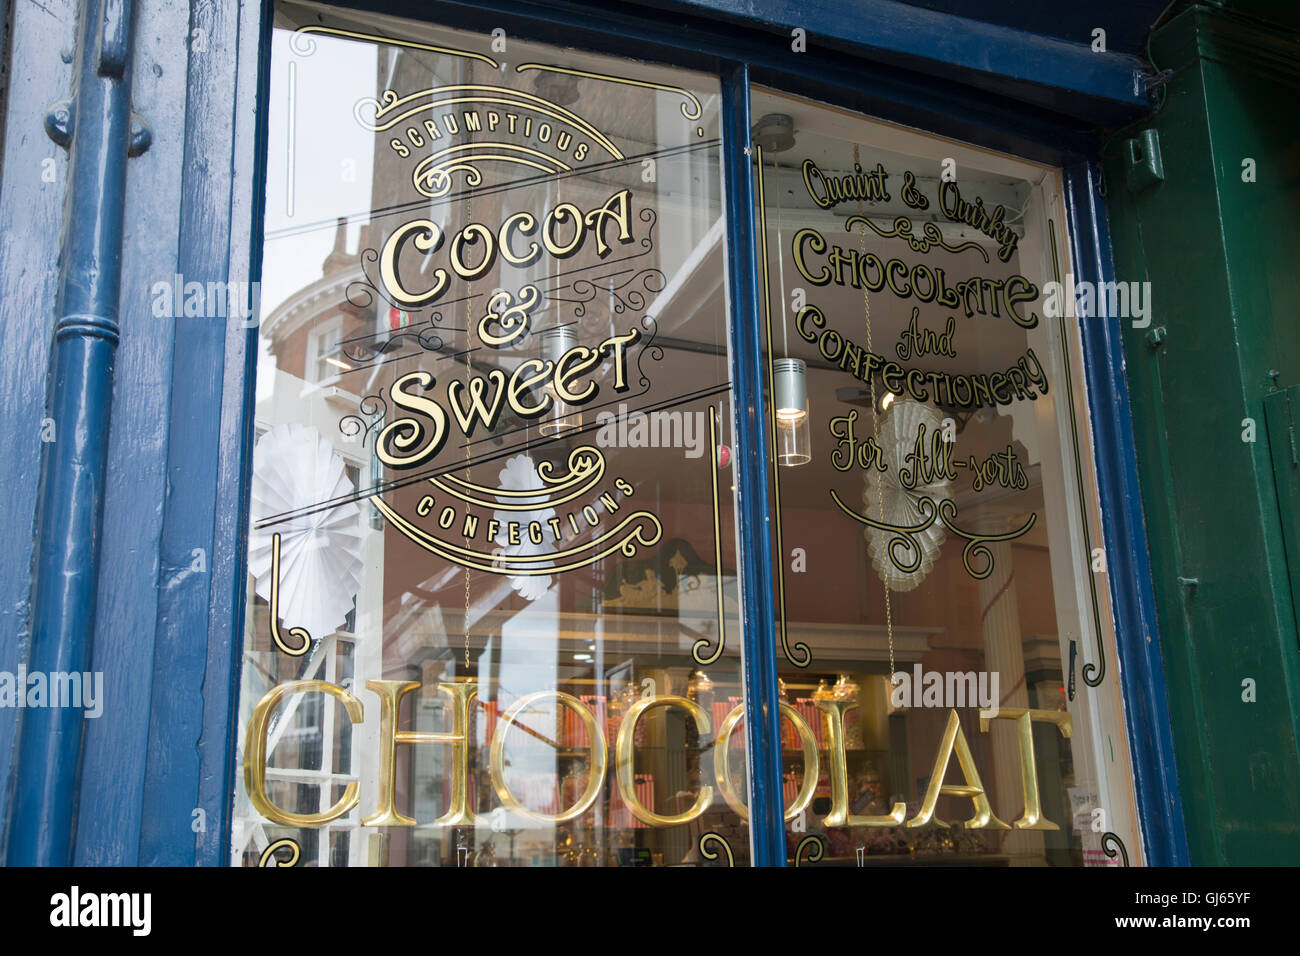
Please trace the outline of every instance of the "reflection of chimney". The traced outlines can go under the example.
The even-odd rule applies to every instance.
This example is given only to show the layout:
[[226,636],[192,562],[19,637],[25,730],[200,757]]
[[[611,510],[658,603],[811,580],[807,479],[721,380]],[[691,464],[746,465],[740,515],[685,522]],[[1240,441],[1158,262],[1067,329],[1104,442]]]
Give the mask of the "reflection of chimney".
[[[346,217],[339,217],[337,221],[334,245],[322,265],[322,277],[327,278],[350,270],[356,272],[355,256],[350,256],[347,251],[347,230],[348,222]],[[348,298],[345,292],[340,292],[338,304],[339,310],[360,320],[367,309]],[[365,236],[363,227],[360,250],[365,248]],[[344,333],[352,334],[350,329]]]
[[359,250],[363,251],[367,249],[377,249],[377,245],[379,238],[379,224],[373,221],[369,221],[362,225],[360,233]]
[[349,261],[346,249],[347,221],[346,217],[338,217],[334,245],[331,251],[322,264],[322,276],[327,277],[348,267]]

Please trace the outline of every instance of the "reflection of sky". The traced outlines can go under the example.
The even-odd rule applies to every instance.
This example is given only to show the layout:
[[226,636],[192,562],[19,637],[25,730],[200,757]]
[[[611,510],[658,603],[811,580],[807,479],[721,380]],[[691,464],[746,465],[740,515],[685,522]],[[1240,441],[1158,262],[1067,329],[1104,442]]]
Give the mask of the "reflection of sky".
[[[320,277],[320,265],[333,246],[336,216],[364,212],[370,209],[374,134],[360,127],[352,112],[358,98],[375,96],[378,47],[373,44],[316,35],[316,51],[304,57],[289,51],[290,31],[278,30],[274,32],[268,144],[265,228],[268,237],[283,229],[325,220],[322,228],[266,242],[262,274],[262,304],[264,316],[299,289]],[[296,115],[293,125],[292,216],[289,212],[289,64],[296,67]],[[349,242],[354,244],[362,221],[349,226]]]

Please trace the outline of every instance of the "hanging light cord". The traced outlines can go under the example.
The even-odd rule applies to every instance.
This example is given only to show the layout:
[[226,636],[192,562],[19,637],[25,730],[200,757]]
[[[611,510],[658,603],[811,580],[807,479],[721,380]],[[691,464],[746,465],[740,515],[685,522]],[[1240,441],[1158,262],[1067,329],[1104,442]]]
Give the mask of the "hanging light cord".
[[[471,664],[470,657],[470,610],[471,598],[470,593],[471,579],[470,570],[468,562],[465,566],[464,589],[464,616],[463,620],[465,673],[467,680],[470,675]],[[466,300],[465,347],[465,387],[467,397],[471,394],[472,364],[470,354],[470,332],[473,318],[471,308],[473,296],[468,296]],[[466,469],[465,482],[470,482],[470,460],[471,456],[470,443],[466,435],[465,452]],[[471,201],[467,194],[465,201],[465,214],[466,222],[472,222]]]
[[[891,591],[886,575],[882,574],[881,578],[884,585],[884,596],[891,688],[895,669]],[[873,438],[878,454],[880,450],[880,415],[877,410],[876,395],[876,377],[873,372],[868,381],[872,413],[872,424]],[[868,289],[863,284],[863,298],[866,344],[869,353],[874,352],[872,344],[870,307]],[[884,524],[883,481],[877,474],[874,478],[877,490],[878,520]],[[865,223],[859,226],[859,257],[865,256],[866,228]],[[860,146],[854,143],[854,159],[855,169],[860,166]],[[859,197],[858,204],[858,213],[865,218],[863,202]]]
[[784,358],[789,356],[786,288],[784,282],[784,249],[782,231],[781,193],[782,191],[779,161],[774,160],[775,174],[775,188],[777,200],[777,216],[778,250],[777,258],[778,270],[778,279],[781,297],[781,312],[782,318],[781,325],[783,348],[782,354]]

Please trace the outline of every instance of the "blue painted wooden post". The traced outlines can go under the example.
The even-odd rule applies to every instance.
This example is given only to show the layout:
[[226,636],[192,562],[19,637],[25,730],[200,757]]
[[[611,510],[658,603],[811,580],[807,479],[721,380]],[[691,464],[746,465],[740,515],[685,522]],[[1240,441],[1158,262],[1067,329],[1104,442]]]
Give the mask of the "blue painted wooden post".
[[731,355],[734,375],[733,396],[737,419],[735,433],[744,626],[744,688],[747,705],[745,726],[748,752],[752,861],[755,866],[785,866],[785,856],[775,632],[775,620],[767,465],[768,453],[763,416],[763,363],[758,304],[759,291],[755,260],[756,243],[764,240],[756,232],[748,69],[741,65],[723,77],[722,122],[728,232]]
[[[29,672],[84,672],[90,669],[114,359],[118,340],[118,305],[127,151],[140,152],[148,143],[142,130],[132,137],[129,72],[131,0],[89,0],[81,5],[77,64],[72,99],[53,108],[45,123],[52,138],[70,150],[70,172],[66,199],[47,407],[55,438],[46,444],[41,474],[34,560]],[[70,706],[27,709],[21,725],[16,789],[11,810],[8,850],[9,865],[67,865],[71,859],[83,735],[83,711]]]
[[[211,6],[204,22],[205,51],[189,60],[185,83],[189,105],[176,269],[178,275],[231,280],[240,304],[252,314],[175,318],[167,449],[168,494],[161,531],[155,661],[166,661],[166,673],[153,682],[146,770],[143,788],[139,856],[140,865],[227,865],[239,669],[246,556],[248,446],[239,436],[251,432],[252,401],[248,386],[256,379],[258,303],[249,267],[260,259],[264,158],[260,149],[243,170],[257,181],[251,190],[240,178],[239,163],[211,163],[204,158],[260,139],[251,129],[257,97],[265,95],[259,76],[269,65],[260,54],[269,49],[270,3],[262,9],[232,4]],[[195,548],[206,556],[206,572],[192,568]],[[203,688],[203,694],[176,694],[176,686]],[[212,62],[229,63],[228,69],[212,70]],[[245,109],[232,108],[244,96]]]
[[[1141,506],[1119,318],[1101,317],[1080,322],[1093,433],[1108,572],[1117,629],[1118,673],[1125,703],[1139,820],[1149,866],[1188,866],[1188,854],[1168,710],[1147,542]],[[1065,168],[1065,199],[1074,255],[1073,268],[1077,281],[1101,282],[1114,280],[1109,230],[1096,184],[1101,176],[1095,163],[1087,161]]]

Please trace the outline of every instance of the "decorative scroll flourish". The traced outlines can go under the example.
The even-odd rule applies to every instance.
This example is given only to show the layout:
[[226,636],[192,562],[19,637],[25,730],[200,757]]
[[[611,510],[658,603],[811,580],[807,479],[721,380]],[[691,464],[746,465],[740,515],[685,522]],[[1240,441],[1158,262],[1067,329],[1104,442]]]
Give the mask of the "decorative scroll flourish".
[[707,831],[700,836],[697,843],[700,855],[705,859],[711,861],[720,859],[721,855],[718,851],[709,849],[708,845],[714,843],[719,845],[726,859],[728,867],[734,867],[734,854],[727,840],[714,831]]
[[[1035,526],[1037,513],[1031,513],[1025,523],[1018,529],[1001,534],[980,535],[967,532],[956,526],[954,522],[956,518],[956,503],[951,499],[945,499],[939,503],[939,515],[943,523],[951,533],[966,540],[967,544],[963,550],[962,557],[963,566],[969,575],[978,581],[988,577],[993,570],[994,562],[991,550],[986,545],[991,542],[1009,541],[1024,535]],[[980,572],[973,569],[971,558],[976,555],[982,555],[986,560],[986,566]]]
[[[928,529],[934,524],[937,516],[935,500],[928,496],[918,496],[915,501],[916,507],[922,514],[922,520],[914,525],[892,525],[886,522],[853,512],[842,503],[835,491],[831,489],[831,495],[836,504],[852,517],[871,528],[893,534],[887,546],[887,553],[891,562],[901,573],[908,574],[915,572],[921,565],[924,558],[923,551],[915,536]],[[904,546],[913,557],[906,560],[901,559],[896,549]]]
[[802,864],[801,860],[805,849],[811,848],[806,861],[814,864],[824,858],[825,849],[822,839],[814,834],[809,834],[802,839],[797,846],[794,855],[794,865],[797,869]]
[[899,238],[908,242],[912,250],[923,254],[928,252],[932,246],[938,246],[955,254],[972,248],[983,256],[985,263],[989,262],[988,251],[974,241],[951,245],[944,241],[940,228],[933,222],[922,223],[922,237],[912,233],[913,223],[909,217],[899,216],[894,221],[892,230],[887,231],[878,226],[867,217],[860,215],[853,215],[847,219],[845,225],[846,231],[852,231],[853,226],[859,224],[867,226],[882,238]]
[[[300,858],[301,850],[297,842],[287,837],[270,843],[260,856],[258,866],[279,868],[296,866]],[[276,851],[287,848],[290,850],[290,856],[286,859],[282,859],[275,856]]]
[[[546,293],[546,298],[553,301],[569,303],[574,306],[573,313],[576,318],[584,318],[586,314],[586,305],[595,299],[598,289],[594,282],[581,278],[568,285],[556,287]],[[571,290],[577,298],[558,295],[561,290]]]
[[[649,267],[631,274],[620,282],[614,283],[613,277],[624,273],[617,273],[592,280],[581,278],[574,281],[569,287],[580,299],[567,299],[555,296],[558,301],[576,302],[573,314],[580,319],[586,315],[586,304],[595,300],[598,294],[608,294],[611,314],[622,314],[628,311],[643,312],[649,304],[646,294],[659,294],[666,286],[666,276],[660,269]],[[604,279],[612,280],[606,285],[596,285]],[[639,281],[642,289],[629,288]],[[625,289],[629,289],[623,296],[618,293]]]
[[1123,867],[1129,867],[1130,863],[1126,848],[1120,837],[1113,832],[1108,831],[1103,833],[1100,841],[1103,850],[1109,859],[1115,859],[1117,855],[1121,858]]
[[[622,283],[616,285],[611,283],[607,288],[613,300],[612,310],[616,314],[622,314],[630,307],[633,311],[640,312],[646,309],[648,303],[645,293],[635,288],[628,288],[639,280],[644,291],[653,295],[663,291],[667,282],[665,274],[657,268],[646,268],[634,274]],[[627,289],[626,299],[617,292]]]
[[658,90],[683,97],[684,101],[680,107],[683,117],[689,120],[699,120],[702,115],[702,108],[699,99],[691,92],[680,87],[630,79],[616,76],[536,63],[525,63],[516,67],[516,72],[521,73],[532,70],[538,70],[605,81],[625,85]]
[[383,424],[388,411],[387,400],[383,397],[385,390],[381,388],[379,393],[364,397],[359,404],[360,415],[350,414],[341,418],[338,426],[341,433],[349,439],[361,436],[360,442],[364,448],[367,439],[377,435]]
[[[611,288],[601,284],[604,280],[625,274],[632,270],[620,270],[589,280],[579,278],[568,284],[558,285],[544,291],[545,297],[550,300],[574,304],[574,317],[583,318],[586,314],[586,305],[594,300],[599,292]],[[566,273],[560,273],[550,278],[557,279],[593,268],[612,265],[643,257],[654,250],[654,231],[657,224],[657,215],[653,208],[646,206],[637,214],[640,221],[647,224],[646,235],[639,240],[639,244],[644,251],[633,255]],[[642,285],[647,291],[655,293],[662,291],[664,285],[654,288],[651,281],[667,283],[661,271],[653,268],[647,268],[633,274],[631,278],[612,288],[614,292],[620,290],[646,273],[658,273],[658,279],[645,275],[642,279]],[[571,298],[558,294],[565,290],[571,290],[578,298]],[[624,308],[613,310],[621,313],[626,307],[626,302],[620,298]],[[627,301],[632,301],[630,294]]]
[[[651,206],[645,206],[638,214],[638,219],[647,225],[646,234],[638,243],[646,251],[640,255],[649,254],[654,248],[654,230],[657,225],[657,214]],[[635,258],[640,256],[635,256],[627,258]]]
[[305,628],[295,627],[289,628],[289,634],[302,642],[296,649],[287,644],[281,632],[279,620],[280,560],[281,534],[277,532],[272,535],[272,561],[269,617],[271,634],[274,643],[285,653],[291,656],[300,656],[306,653],[311,644],[311,636]]
[[658,517],[646,511],[633,512],[611,530],[588,541],[565,550],[503,557],[486,554],[440,539],[415,525],[384,502],[380,496],[374,494],[370,500],[395,528],[419,546],[441,558],[462,567],[487,573],[510,576],[542,576],[569,571],[588,566],[616,552],[633,559],[640,548],[654,545],[661,539],[663,530]]
[[[898,526],[875,520],[848,507],[839,497],[835,490],[831,489],[830,494],[835,504],[848,516],[865,525],[894,535],[887,548],[889,559],[901,573],[911,573],[919,567],[921,562],[921,550],[915,536],[933,525],[936,519],[941,521],[949,532],[968,541],[962,553],[963,566],[972,579],[983,580],[990,575],[994,566],[994,558],[987,544],[1012,540],[1022,536],[1034,527],[1038,515],[1032,513],[1020,528],[1001,534],[978,534],[966,531],[956,525],[957,507],[953,499],[943,499],[936,504],[933,498],[923,495],[917,497],[916,505],[924,518],[916,525]],[[977,556],[982,556],[986,563],[982,569],[976,570],[971,559]],[[912,558],[901,559],[898,549],[905,548]]]
[[[812,662],[811,648],[804,642],[790,643],[786,607],[784,559],[776,562],[778,609],[778,629],[784,655],[794,667],[807,668]],[[762,241],[759,245],[762,268],[764,293],[761,300],[764,320],[767,356],[767,395],[775,395],[775,378],[774,363],[776,353],[773,346],[771,288],[768,260],[767,243]],[[773,494],[773,525],[777,555],[783,555],[780,467],[772,469]],[[767,235],[762,146],[755,144],[757,185],[759,201],[759,235]],[[776,419],[773,407],[767,409],[771,448],[778,448]]]
[[367,266],[375,266],[380,258],[380,252],[372,247],[361,251],[359,255],[364,281],[356,280],[349,283],[346,288],[346,297],[349,303],[358,310],[368,310],[373,304],[377,296],[394,308],[398,308],[399,304],[389,297],[383,290],[383,284],[371,276]]
[[[1069,345],[1066,333],[1065,316],[1058,317],[1058,334],[1061,345],[1065,383],[1066,404],[1069,410],[1076,486],[1078,493],[1085,554],[1092,554],[1089,515],[1082,472],[1079,435],[1074,402],[1069,397],[1073,395]],[[1082,669],[1083,682],[1090,687],[1100,686],[1106,675],[1106,660],[1102,634],[1101,616],[1097,592],[1097,574],[1088,574],[1094,622],[1098,663],[1086,662]],[[1059,285],[1061,279],[1054,221],[1048,218],[1048,231],[1051,247],[1054,279]]]
[[714,550],[717,599],[717,613],[718,635],[716,646],[708,653],[709,641],[705,638],[700,638],[692,645],[692,656],[696,663],[705,666],[715,663],[724,651],[726,639],[725,627],[722,560],[721,549],[721,523],[720,519],[718,417],[717,408],[711,405],[709,412],[709,426],[711,457],[711,480]]
[[537,465],[537,476],[549,487],[538,489],[504,489],[479,485],[449,474],[429,478],[428,482],[446,494],[467,504],[507,512],[525,512],[556,507],[589,493],[604,477],[606,465],[603,454],[593,446],[582,446],[571,451],[567,461],[568,473],[556,476],[553,463],[545,460]]
[[564,162],[527,147],[510,144],[467,143],[449,147],[420,161],[412,172],[412,184],[420,194],[430,198],[440,198],[449,194],[453,186],[455,173],[463,173],[466,187],[476,187],[482,185],[482,174],[475,162],[498,161],[534,169],[546,174],[571,171],[572,167]]
[[652,382],[642,367],[642,361],[648,356],[653,362],[662,362],[665,354],[662,346],[655,343],[658,329],[657,320],[652,316],[647,315],[642,318],[640,324],[647,332],[644,338],[644,343],[636,357],[636,367],[639,378],[638,385],[644,390],[648,390]]
[[316,43],[308,34],[317,34],[363,40],[388,45],[397,46],[481,61],[496,69],[501,68],[496,60],[486,55],[452,48],[431,45],[379,35],[348,31],[321,25],[308,25],[296,29],[290,39],[290,48],[293,53],[302,56],[311,56],[316,51]]
[[344,357],[358,364],[353,367],[353,372],[374,362],[378,359],[390,353],[402,350],[407,343],[414,343],[427,352],[441,352],[447,344],[430,324],[417,327],[410,327],[384,335],[364,336],[342,343],[339,350]]

